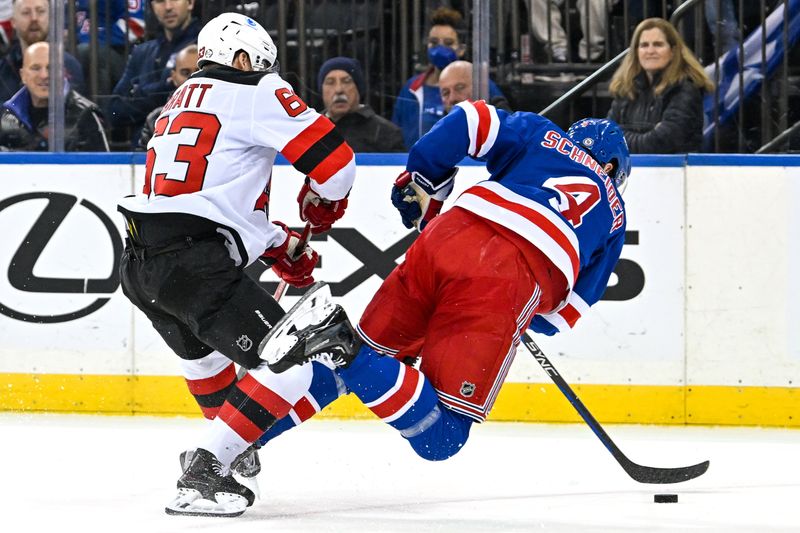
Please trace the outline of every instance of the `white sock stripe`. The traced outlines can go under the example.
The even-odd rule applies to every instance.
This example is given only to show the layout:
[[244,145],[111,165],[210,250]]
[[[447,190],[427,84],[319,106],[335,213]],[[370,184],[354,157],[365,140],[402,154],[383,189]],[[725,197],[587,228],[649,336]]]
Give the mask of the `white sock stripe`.
[[465,112],[467,123],[467,130],[469,141],[468,154],[473,156],[475,155],[477,139],[477,134],[479,123],[479,117],[477,111],[472,103],[466,101],[455,104],[462,108]]
[[309,393],[304,396],[304,397],[310,404],[313,408],[315,413],[318,413],[321,409],[320,405],[314,397],[314,396]]
[[366,407],[371,408],[375,406],[379,405],[395,394],[399,389],[402,385],[405,375],[406,370],[406,366],[401,364],[399,367],[398,377],[394,385],[387,391],[381,396],[377,399],[371,402],[365,404]]
[[492,148],[496,140],[499,131],[500,121],[494,106],[487,105],[486,107],[489,113],[489,130],[487,136],[476,157],[482,157]]
[[294,405],[305,395],[309,388],[313,377],[313,365],[307,364],[306,365],[294,366],[279,374],[272,372],[268,367],[266,363],[263,363],[255,369],[249,371],[249,373],[254,379],[280,397],[290,405]]
[[180,359],[180,363],[182,371],[182,375],[187,379],[194,380],[206,379],[217,375],[230,365],[232,361],[218,351],[213,352],[199,359],[191,360]]
[[302,421],[295,411],[294,409],[291,409],[288,414],[288,415],[296,425],[301,425]]
[[589,313],[590,305],[584,301],[576,292],[572,291],[569,296],[568,303],[572,305],[579,313],[582,317]]

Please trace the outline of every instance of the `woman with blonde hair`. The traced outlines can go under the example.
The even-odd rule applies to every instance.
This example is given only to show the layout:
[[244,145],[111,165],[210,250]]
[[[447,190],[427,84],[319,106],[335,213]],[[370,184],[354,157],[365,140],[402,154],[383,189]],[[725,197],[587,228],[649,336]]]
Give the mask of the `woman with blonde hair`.
[[611,81],[610,92],[614,98],[608,117],[618,123],[624,131],[631,153],[683,153],[700,150],[702,145],[703,111],[703,94],[713,90],[713,84],[692,52],[687,46],[674,26],[666,20],[659,18],[648,18],[641,22],[634,31],[630,49]]

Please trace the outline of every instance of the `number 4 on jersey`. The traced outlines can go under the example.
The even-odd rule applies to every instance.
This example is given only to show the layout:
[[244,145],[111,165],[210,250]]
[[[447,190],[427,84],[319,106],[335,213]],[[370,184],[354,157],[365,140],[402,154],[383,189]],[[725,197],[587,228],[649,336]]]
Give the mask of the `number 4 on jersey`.
[[582,223],[585,214],[593,208],[600,201],[601,197],[599,186],[589,178],[584,176],[568,176],[547,179],[542,185],[557,192],[558,199],[552,199],[550,203],[575,227],[579,227]]

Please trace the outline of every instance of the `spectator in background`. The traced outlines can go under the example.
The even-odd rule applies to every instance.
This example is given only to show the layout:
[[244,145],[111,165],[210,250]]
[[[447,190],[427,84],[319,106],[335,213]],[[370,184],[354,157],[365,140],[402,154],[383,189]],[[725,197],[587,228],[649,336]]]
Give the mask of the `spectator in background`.
[[[49,148],[47,139],[49,88],[49,44],[45,42],[38,42],[27,47],[24,53],[21,74],[24,85],[12,98],[4,103],[0,119],[0,149],[12,151],[45,151]],[[99,107],[70,88],[66,94],[64,115],[66,151],[109,151]]]
[[0,0],[0,54],[5,54],[5,53],[11,44],[13,37],[13,30],[11,22],[13,11],[13,0]]
[[[392,121],[402,129],[405,146],[409,148],[437,122],[445,113],[440,96],[438,84],[441,71],[450,63],[464,56],[465,47],[458,34],[463,31],[463,18],[459,12],[449,8],[438,8],[431,14],[431,26],[428,34],[427,53],[430,64],[423,72],[410,78],[401,89],[395,104]],[[500,89],[490,80],[490,97],[502,95]]]
[[195,0],[151,0],[151,7],[162,31],[157,38],[138,45],[134,48],[128,61],[123,76],[114,88],[109,108],[109,118],[113,129],[134,128],[134,134],[131,138],[134,146],[138,141],[138,136],[148,114],[156,108],[165,104],[174,87],[169,80],[176,53],[188,45],[196,42],[200,27],[199,21],[191,16]]
[[[462,60],[458,60],[451,63],[446,67],[442,71],[439,78],[439,87],[441,99],[446,113],[448,113],[454,105],[466,100],[472,100],[473,88],[473,67],[472,63]],[[509,103],[502,94],[490,99],[489,103],[508,112],[512,112]]]
[[[5,55],[0,60],[0,102],[4,102],[13,96],[22,86],[20,71],[23,61],[23,54],[30,45],[47,40],[49,28],[49,0],[14,0],[13,5],[13,12],[11,24],[15,31],[16,36]],[[63,61],[67,80],[72,88],[79,92],[84,92],[85,88],[83,75],[79,62],[71,55],[65,52],[63,56]]]
[[[101,0],[96,3],[97,7],[97,20],[98,26],[96,30],[98,47],[97,54],[97,94],[108,95],[122,76],[127,59],[126,42],[132,45],[143,39],[145,30],[144,5],[140,0]],[[92,32],[90,14],[90,0],[77,0],[76,10],[77,48],[78,56],[84,72],[90,72],[90,44]],[[105,28],[108,20],[111,24],[110,28]]]
[[[191,44],[178,52],[175,59],[175,64],[170,74],[169,81],[175,90],[181,86],[192,74],[198,70],[197,64],[198,58],[198,48],[196,44]],[[148,143],[153,134],[155,123],[161,113],[163,106],[160,106],[155,109],[147,116],[136,147],[136,151],[146,151]]]
[[[718,53],[720,55],[738,46],[741,36],[739,30],[739,22],[736,14],[733,0],[705,0],[704,5],[706,22]],[[717,34],[719,31],[719,42],[717,42]],[[719,13],[716,7],[719,1]]]
[[[560,9],[563,0],[529,0],[530,26],[535,39],[544,45],[555,63],[565,63],[572,60],[568,55],[568,37],[562,25],[562,17]],[[583,61],[589,60],[593,61],[601,59],[605,50],[605,42],[609,12],[618,0],[577,0],[575,4],[580,15],[580,23],[582,35],[578,49],[578,57]],[[548,4],[549,2],[550,16],[548,20]]]
[[700,150],[702,145],[703,111],[703,92],[713,91],[713,84],[672,24],[662,18],[649,18],[641,22],[635,29],[629,51],[611,80],[610,91],[614,98],[608,116],[622,127],[631,153],[683,153]]
[[344,57],[334,57],[323,63],[318,74],[318,85],[325,107],[324,113],[335,125],[338,131],[355,152],[405,152],[401,129],[391,122],[377,115],[370,106],[361,103],[362,95],[366,95],[364,76],[359,62],[355,59]]

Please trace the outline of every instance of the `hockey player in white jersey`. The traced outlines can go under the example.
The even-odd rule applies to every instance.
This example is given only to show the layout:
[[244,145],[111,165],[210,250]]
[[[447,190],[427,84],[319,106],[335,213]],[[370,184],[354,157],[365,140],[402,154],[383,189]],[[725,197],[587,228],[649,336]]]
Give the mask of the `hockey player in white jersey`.
[[[167,513],[235,516],[253,503],[253,493],[234,479],[229,471],[236,458],[247,455],[246,447],[294,405],[307,387],[311,373],[305,370],[276,378],[260,360],[261,342],[285,311],[258,284],[243,274],[243,268],[261,257],[284,281],[299,287],[311,285],[318,256],[293,230],[269,220],[268,211],[272,166],[278,151],[307,178],[298,184],[300,217],[310,224],[312,233],[324,232],[343,215],[355,173],[354,154],[328,119],[307,106],[277,73],[276,48],[265,29],[247,16],[227,12],[210,21],[198,36],[198,71],[176,90],[155,123],[154,134],[148,145],[144,183],[140,194],[124,198],[118,205],[127,222],[128,239],[121,263],[122,288],[126,296],[145,313],[167,344],[180,357],[184,378],[205,416],[236,435],[237,443],[221,448],[201,439],[178,483],[178,496],[167,508]],[[237,381],[234,362],[250,371]]]

